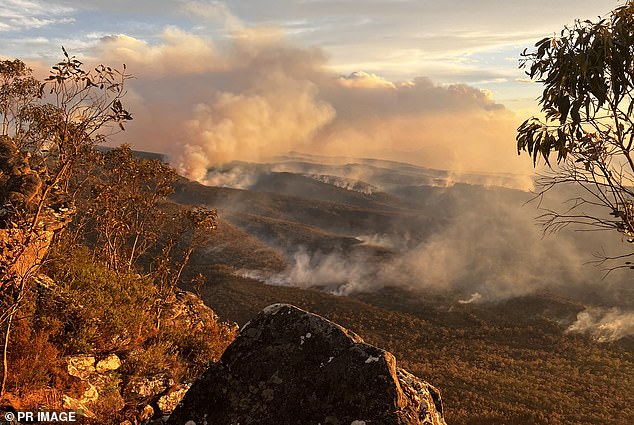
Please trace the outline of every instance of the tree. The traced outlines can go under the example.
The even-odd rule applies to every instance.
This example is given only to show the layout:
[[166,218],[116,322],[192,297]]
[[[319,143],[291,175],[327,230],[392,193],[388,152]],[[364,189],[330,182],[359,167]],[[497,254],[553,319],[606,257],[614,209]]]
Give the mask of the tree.
[[77,186],[87,192],[77,199],[81,213],[79,219],[86,219],[96,241],[94,250],[97,256],[108,265],[111,270],[133,270],[139,258],[157,242],[166,223],[167,217],[159,205],[173,190],[173,184],[177,177],[175,170],[166,164],[156,160],[143,160],[135,157],[129,146],[123,146],[93,156],[95,168],[88,180],[78,182]]
[[25,65],[22,61],[16,59],[12,61],[6,60],[0,62],[0,110],[3,117],[2,123],[2,136],[8,136],[12,131],[15,136],[19,135],[23,126],[24,110],[34,102],[42,97],[43,89],[43,85],[32,76],[32,70]]
[[177,301],[176,285],[188,274],[185,267],[191,256],[217,224],[217,211],[205,207],[183,208],[168,201],[178,177],[173,167],[159,161],[141,159],[126,145],[107,150],[98,147],[112,132],[120,131],[131,116],[122,105],[128,73],[102,65],[84,72],[83,64],[63,50],[64,59],[52,68],[50,76],[42,83],[32,78],[30,70],[20,60],[0,61],[0,120],[3,124],[0,136],[0,345],[0,399],[8,388],[19,392],[25,382],[50,385],[59,370],[61,357],[69,354],[122,352],[127,365],[124,374],[132,375],[144,370],[168,371],[171,377],[197,370],[207,361],[218,356],[231,340],[235,330],[209,315],[201,315],[205,328],[183,326],[173,320],[173,309]]
[[[542,199],[547,192],[559,187],[574,186],[577,190],[566,209],[561,211],[548,210],[540,217],[546,231],[555,231],[570,225],[587,230],[616,230],[628,243],[634,243],[634,118],[631,114],[634,110],[634,0],[625,3],[597,22],[577,20],[572,27],[565,27],[558,36],[546,37],[535,44],[536,50],[522,53],[520,63],[530,78],[542,84],[544,88],[538,101],[545,118],[530,118],[520,126],[516,137],[518,152],[527,151],[536,167],[541,157],[549,167],[549,171],[538,178],[538,198]],[[628,258],[634,256],[633,248],[628,254],[615,256],[601,255],[601,262],[610,261],[611,269],[631,266]],[[556,154],[556,165],[551,164],[551,156]]]
[[78,188],[73,199],[77,210],[73,221],[66,230],[65,238],[60,243],[67,245],[91,245],[94,259],[104,264],[109,269],[120,273],[139,272],[151,278],[164,295],[168,296],[179,282],[184,269],[194,251],[203,243],[204,237],[217,228],[217,210],[204,207],[180,208],[168,202],[167,197],[174,192],[174,184],[178,178],[176,171],[167,164],[157,160],[148,160],[137,157],[127,144],[103,152],[95,151],[86,154],[81,163],[81,171],[75,174],[70,186]]
[[125,67],[120,71],[101,65],[88,72],[83,70],[83,64],[63,49],[64,59],[53,67],[48,78],[42,83],[33,78],[31,70],[20,60],[0,61],[0,113],[3,125],[0,141],[0,323],[4,328],[2,380],[0,384],[0,396],[5,392],[8,371],[7,354],[12,324],[16,314],[27,301],[31,289],[29,285],[33,274],[43,259],[43,252],[50,239],[45,223],[47,216],[55,215],[56,203],[70,192],[70,183],[84,152],[104,140],[112,123],[123,129],[123,123],[133,117],[124,109],[121,100],[125,94],[124,82],[131,77],[125,73]]

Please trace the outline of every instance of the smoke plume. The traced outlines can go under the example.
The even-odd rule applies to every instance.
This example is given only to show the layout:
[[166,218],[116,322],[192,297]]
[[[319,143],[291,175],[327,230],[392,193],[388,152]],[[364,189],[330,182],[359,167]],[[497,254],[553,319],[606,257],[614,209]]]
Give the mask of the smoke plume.
[[280,29],[245,26],[225,8],[202,9],[192,2],[187,12],[213,19],[225,19],[227,36],[219,37],[197,35],[173,26],[165,28],[159,40],[151,43],[122,34],[104,37],[94,50],[95,59],[110,64],[125,63],[136,79],[131,82],[127,100],[135,118],[119,142],[127,142],[140,149],[167,153],[172,163],[187,177],[205,182],[208,168],[236,160],[259,161],[291,151],[401,160],[460,173],[477,171],[529,173],[531,164],[516,157],[513,141],[519,119],[483,91],[466,85],[439,86],[425,77],[403,82],[393,82],[374,74],[353,70],[347,75],[339,75],[330,70],[325,54],[317,48],[295,45]]
[[[285,216],[285,204],[279,206],[279,218],[317,227],[324,232],[324,244],[314,238],[311,247],[298,251],[284,239],[266,241],[288,253],[289,269],[274,277],[259,277],[270,284],[340,287],[344,293],[371,291],[387,286],[458,294],[457,301],[488,302],[545,291],[553,291],[586,302],[612,303],[630,309],[628,291],[631,286],[628,270],[614,270],[605,277],[606,269],[589,263],[596,261],[599,251],[616,256],[628,251],[630,245],[622,243],[616,232],[586,232],[562,231],[555,234],[545,234],[534,218],[541,213],[534,203],[525,203],[534,196],[526,191],[485,185],[486,180],[472,178],[484,184],[452,183],[455,174],[405,164],[376,160],[337,163],[333,158],[288,155],[275,164],[252,164],[238,163],[222,168],[215,168],[211,174],[217,183],[253,183],[261,190],[322,200],[335,195],[344,203],[347,199],[369,205],[362,222],[330,210],[331,205],[322,205],[316,210],[292,210]],[[549,200],[541,202],[543,207],[555,209],[575,194],[566,190],[549,191]],[[347,182],[359,177],[373,191],[342,193],[350,188],[331,176],[339,176]],[[261,184],[270,180],[270,172],[291,172],[305,180],[281,176],[273,181],[284,182],[280,186]],[[252,214],[250,207],[235,203],[224,207]],[[324,175],[332,177],[311,185],[306,179]],[[348,238],[347,242],[338,245],[328,241],[339,236]],[[397,209],[387,214],[381,212],[386,206]],[[358,244],[350,246],[349,237],[357,238]],[[341,223],[348,223],[349,233],[341,229]],[[294,240],[302,241],[301,230]],[[328,223],[336,228],[329,234]],[[300,185],[293,191],[291,185]]]
[[[456,289],[465,294],[479,293],[483,300],[519,295],[550,287],[590,293],[601,281],[601,272],[582,264],[593,255],[586,246],[602,246],[594,236],[561,235],[544,239],[534,223],[535,209],[521,206],[528,197],[526,193],[503,193],[497,190],[472,192],[455,180],[525,189],[532,184],[524,175],[532,174],[530,161],[517,157],[514,139],[520,119],[484,91],[463,84],[439,85],[424,77],[399,82],[362,70],[350,70],[345,76],[333,72],[323,51],[318,48],[296,45],[280,28],[250,27],[232,15],[227,8],[190,1],[185,12],[208,19],[225,21],[223,34],[198,35],[174,26],[166,27],[158,40],[147,42],[122,34],[104,37],[93,50],[95,60],[110,64],[124,63],[137,78],[130,83],[127,101],[135,119],[117,142],[128,142],[138,149],[165,153],[182,174],[204,183],[249,187],[257,177],[237,167],[232,174],[221,172],[223,164],[233,161],[262,162],[290,151],[342,157],[368,157],[407,162],[449,172],[429,171],[421,185],[429,184],[438,189],[424,200],[409,199],[423,204],[423,213],[445,224],[431,228],[425,238],[411,238],[407,232],[363,239],[368,244],[377,244],[395,251],[394,257],[378,270],[366,259],[339,254],[298,252],[286,274],[275,277],[280,283],[290,281],[303,286],[345,281],[344,293],[390,283],[419,288]],[[339,167],[340,173],[317,167],[303,169],[303,175],[336,176],[365,181],[379,190],[398,189],[398,184],[382,185],[371,179],[388,165],[380,163],[368,173],[368,167]],[[398,170],[400,178],[412,171],[406,168]],[[358,234],[373,235],[372,228]]]
[[628,336],[634,336],[634,311],[623,311],[618,308],[613,308],[609,309],[592,307],[578,313],[576,321],[568,327],[567,332],[574,333],[585,333],[590,335],[599,342],[604,342],[615,341]]

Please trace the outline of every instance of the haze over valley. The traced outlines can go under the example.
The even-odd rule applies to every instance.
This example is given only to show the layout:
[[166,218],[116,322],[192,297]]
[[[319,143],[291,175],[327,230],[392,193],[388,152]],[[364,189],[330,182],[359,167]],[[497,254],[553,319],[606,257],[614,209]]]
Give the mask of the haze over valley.
[[[455,302],[493,303],[514,297],[547,292],[569,297],[612,313],[616,312],[623,321],[614,332],[621,337],[632,333],[632,297],[628,271],[618,270],[606,274],[606,267],[590,264],[598,246],[615,255],[624,245],[612,234],[565,231],[554,235],[545,235],[535,221],[539,211],[531,193],[500,186],[513,181],[514,175],[473,174],[457,176],[453,173],[384,160],[334,158],[310,155],[291,154],[276,158],[274,163],[235,162],[210,169],[205,180],[216,184],[207,186],[192,182],[182,184],[173,198],[179,202],[212,206],[219,209],[221,220],[256,238],[261,250],[248,247],[245,251],[227,256],[222,252],[240,247],[228,245],[211,246],[210,251],[197,257],[206,264],[226,264],[235,268],[232,273],[273,285],[315,287],[340,295],[373,292],[389,286],[420,293],[451,294]],[[272,268],[263,263],[264,252],[276,259]],[[604,326],[599,317],[596,327]]]
[[[634,1],[580,1],[342,1],[90,0],[5,0],[0,9],[0,44],[3,132],[0,141],[0,329],[5,334],[0,410],[8,413],[71,395],[83,402],[97,386],[102,396],[86,402],[108,422],[114,415],[121,424],[162,416],[157,397],[187,391],[211,362],[222,369],[222,354],[256,314],[273,303],[288,303],[324,316],[394,354],[401,366],[441,389],[447,424],[634,424],[634,277],[630,260],[634,238],[632,84]],[[576,56],[564,49],[572,38],[599,16],[626,29],[594,33],[592,49],[610,46],[614,51]],[[152,396],[134,393],[137,379],[162,382]],[[111,354],[120,362],[102,378],[93,369]],[[90,372],[77,374],[69,358],[88,359]],[[599,43],[602,34],[629,36],[627,42]],[[545,227],[553,211],[564,212],[563,221]],[[36,245],[40,230],[47,231],[44,249]],[[566,183],[540,187],[554,177]],[[31,248],[37,252],[22,266]]]
[[[326,316],[359,333],[369,342],[389,348],[410,369],[440,384],[444,395],[448,423],[508,423],[546,423],[544,417],[555,417],[554,423],[627,423],[634,413],[629,408],[607,420],[595,396],[600,392],[602,401],[615,400],[622,408],[629,403],[633,341],[632,285],[626,269],[605,275],[601,267],[585,263],[594,259],[591,247],[602,246],[615,252],[624,247],[615,235],[566,231],[545,237],[533,218],[539,213],[529,192],[503,187],[514,175],[474,173],[457,177],[455,173],[384,160],[340,158],[290,153],[266,163],[234,162],[209,169],[204,179],[209,185],[182,179],[171,199],[178,204],[215,206],[219,211],[219,227],[193,256],[187,273],[206,275],[206,284],[200,290],[206,302],[223,317],[245,324],[258,310],[273,302],[288,302]],[[575,388],[591,388],[580,396]]]

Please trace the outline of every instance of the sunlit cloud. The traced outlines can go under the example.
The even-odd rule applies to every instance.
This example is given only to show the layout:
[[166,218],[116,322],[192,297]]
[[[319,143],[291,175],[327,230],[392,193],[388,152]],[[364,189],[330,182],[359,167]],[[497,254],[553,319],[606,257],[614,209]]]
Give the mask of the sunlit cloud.
[[392,89],[397,88],[395,84],[382,77],[375,74],[363,72],[364,71],[356,71],[346,76],[342,76],[337,79],[338,82],[341,86],[351,88],[387,88]]
[[151,43],[121,34],[102,38],[93,50],[94,58],[112,63],[126,63],[130,71],[140,77],[131,83],[131,97],[135,121],[125,136],[139,148],[168,153],[181,172],[194,179],[204,180],[208,168],[233,160],[257,161],[292,150],[333,155],[370,156],[412,162],[422,165],[462,172],[485,171],[530,173],[530,163],[517,159],[513,139],[518,120],[509,110],[495,101],[489,91],[462,84],[440,85],[427,78],[418,77],[411,80],[392,81],[381,75],[360,70],[343,75],[333,73],[322,50],[299,46],[278,29],[266,27],[245,27],[232,32],[232,36],[218,45],[210,38],[170,27],[165,29],[158,43]]
[[4,0],[3,4],[0,8],[0,31],[17,31],[40,28],[57,24],[65,24],[73,21],[74,19],[71,15],[73,9],[69,7],[49,2],[33,0]]
[[152,78],[156,76],[169,74],[174,75],[192,74],[200,73],[220,68],[222,65],[212,42],[201,38],[175,27],[166,27],[161,35],[161,44],[154,45],[142,40],[122,34],[103,37],[95,48],[94,54],[102,61],[112,61],[133,65],[137,73]]

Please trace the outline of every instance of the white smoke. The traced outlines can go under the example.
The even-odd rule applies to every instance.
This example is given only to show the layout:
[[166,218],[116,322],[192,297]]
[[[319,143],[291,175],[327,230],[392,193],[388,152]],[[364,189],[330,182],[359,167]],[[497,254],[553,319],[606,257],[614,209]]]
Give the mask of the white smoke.
[[360,241],[362,245],[387,249],[401,252],[407,249],[408,244],[410,240],[409,235],[398,235],[400,236],[384,234],[373,234],[369,235],[360,235],[355,238]]
[[231,166],[233,167],[214,167],[209,169],[203,178],[202,183],[209,186],[227,187],[241,189],[247,189],[253,185],[257,180],[259,176],[258,170],[252,167]]
[[[327,103],[316,101],[316,92],[311,82],[295,80],[285,76],[278,75],[277,77],[267,77],[265,82],[258,82],[252,93],[219,93],[212,102],[199,104],[195,109],[193,116],[187,123],[187,132],[189,139],[179,159],[179,171],[199,180],[206,177],[207,167],[239,158],[245,160],[258,160],[270,151],[280,152],[309,140],[314,133],[334,117],[334,111]],[[201,152],[206,161],[200,161]]]
[[603,308],[592,307],[584,310],[578,313],[576,321],[568,327],[567,332],[574,333],[583,333],[591,335],[594,339],[600,342],[606,342],[615,341],[630,336],[634,336],[634,311],[623,311],[618,308],[607,309]]
[[482,295],[480,293],[476,292],[475,291],[469,298],[465,300],[459,300],[457,301],[461,304],[469,304],[477,302],[481,300],[482,299]]
[[302,249],[293,255],[292,264],[287,270],[279,274],[273,276],[266,280],[268,284],[277,285],[290,285],[303,287],[326,286],[339,286],[347,284],[355,286],[361,279],[364,271],[357,265],[351,263],[350,260],[336,254],[323,255],[319,253],[311,254]]
[[304,288],[313,288],[317,287],[327,292],[337,295],[348,295],[377,289],[376,284],[371,278],[373,268],[364,260],[357,258],[353,258],[336,253],[325,254],[321,253],[310,253],[301,247],[297,252],[294,253],[287,269],[279,273],[266,273],[259,270],[238,270],[234,274],[241,277],[257,280],[266,284],[276,286],[290,286]]

